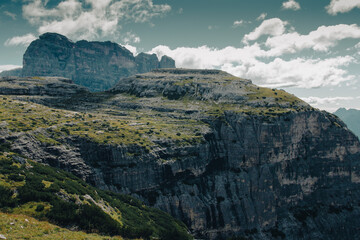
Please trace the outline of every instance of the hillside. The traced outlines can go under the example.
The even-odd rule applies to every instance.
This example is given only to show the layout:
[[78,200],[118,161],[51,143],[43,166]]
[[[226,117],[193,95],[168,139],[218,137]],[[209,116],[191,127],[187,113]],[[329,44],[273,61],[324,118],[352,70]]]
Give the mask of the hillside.
[[27,215],[19,214],[14,214],[4,213],[0,212],[0,224],[1,230],[0,239],[23,239],[42,240],[63,239],[82,240],[86,239],[91,240],[101,240],[105,239],[112,240],[118,239],[119,240],[124,239],[118,236],[112,237],[108,236],[104,236],[97,234],[91,234],[79,231],[73,231],[63,228],[61,228],[56,225],[51,224],[46,221],[40,221]]
[[[102,191],[93,187],[71,174],[55,168],[34,162],[11,151],[11,143],[2,141],[0,147],[0,209],[11,214],[1,214],[1,229],[9,239],[16,238],[23,238],[20,236],[36,237],[42,234],[51,239],[51,233],[62,233],[70,238],[86,238],[87,234],[61,230],[46,223],[40,223],[33,220],[26,223],[22,221],[25,228],[19,229],[19,218],[24,220],[28,216],[41,220],[49,221],[63,227],[114,236],[115,235],[131,238],[140,238],[159,237],[163,239],[174,239],[177,235],[184,239],[190,239],[184,225],[163,212],[146,207],[142,202],[128,196]],[[39,228],[34,229],[29,224],[36,224]],[[26,232],[26,227],[33,229]],[[96,240],[96,236],[89,235],[89,236]],[[12,224],[7,222],[14,218],[18,220],[11,220]],[[39,139],[41,135],[36,135]],[[22,214],[21,216],[12,214]]]
[[358,136],[360,139],[360,110],[353,109],[349,109],[347,110],[344,108],[339,108],[334,114],[336,115],[345,122],[350,130],[354,132],[354,134]]
[[[360,142],[335,115],[316,110],[295,96],[280,90],[257,87],[249,80],[238,78],[218,70],[161,69],[122,79],[110,91],[93,93],[61,78],[3,78],[0,82],[0,125],[1,141],[6,142],[11,152],[70,172],[98,188],[124,194],[129,194],[151,206],[162,210],[185,223],[195,238],[214,239],[225,239],[232,237],[255,239],[350,239],[359,238],[360,210],[358,203],[360,196]],[[152,228],[154,233],[163,226],[159,224]],[[182,229],[181,224],[166,220]],[[54,84],[58,84],[57,91],[53,89]],[[98,191],[100,198],[106,198]]]

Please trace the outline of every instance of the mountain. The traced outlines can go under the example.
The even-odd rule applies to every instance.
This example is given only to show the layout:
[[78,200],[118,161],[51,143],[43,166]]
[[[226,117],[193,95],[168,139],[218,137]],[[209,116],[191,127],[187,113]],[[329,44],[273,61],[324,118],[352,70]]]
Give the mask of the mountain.
[[8,70],[0,72],[0,77],[6,77],[13,76],[20,77],[22,73],[22,68],[15,68],[17,69]]
[[[92,93],[62,78],[3,78],[0,83],[0,135],[11,151],[24,157],[68,171],[97,188],[123,194],[129,194],[151,206],[162,210],[185,223],[196,239],[358,239],[360,223],[360,141],[338,117],[326,112],[316,110],[295,96],[281,90],[258,87],[249,80],[238,78],[220,70],[158,69],[150,72],[121,79],[110,91]],[[65,89],[68,94],[56,94],[51,87],[54,83],[64,85],[58,90]],[[17,90],[23,94],[14,94]]]
[[135,57],[129,50],[115,43],[109,42],[90,42],[82,40],[75,43],[62,35],[54,33],[45,33],[29,45],[23,57],[23,63],[22,76],[50,76],[65,77],[74,80],[75,83],[86,87],[92,91],[99,91],[108,89],[113,86],[120,79],[138,73],[143,73],[158,68],[175,68],[175,61],[164,55],[160,61],[155,54],[149,54],[141,53]]
[[353,109],[349,109],[347,110],[344,108],[339,108],[334,114],[336,115],[345,122],[350,130],[353,131],[360,139],[360,110]]

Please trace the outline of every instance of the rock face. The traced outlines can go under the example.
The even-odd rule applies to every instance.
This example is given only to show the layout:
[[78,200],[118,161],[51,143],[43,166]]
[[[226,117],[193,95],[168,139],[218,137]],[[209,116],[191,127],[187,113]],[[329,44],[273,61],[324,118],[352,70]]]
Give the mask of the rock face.
[[65,97],[77,94],[82,94],[88,92],[87,88],[74,84],[72,80],[64,78],[56,77],[0,77],[0,94],[7,95],[43,95],[55,97]]
[[75,83],[86,87],[92,91],[99,91],[108,89],[113,86],[122,78],[138,73],[144,73],[156,68],[175,67],[175,62],[170,58],[165,56],[159,61],[156,56],[142,53],[135,57],[129,50],[115,43],[109,42],[89,42],[84,40],[74,43],[64,36],[54,33],[45,33],[36,40],[32,42],[24,54],[22,76],[55,76],[73,79]]
[[[185,222],[195,237],[199,239],[227,239],[234,236],[245,239],[360,239],[360,213],[360,144],[358,138],[348,130],[343,122],[332,114],[316,110],[292,95],[280,90],[257,87],[248,80],[237,78],[221,71],[213,70],[162,69],[124,79],[94,104],[92,98],[75,98],[76,102],[66,106],[69,110],[88,113],[106,115],[104,122],[98,125],[110,126],[97,134],[118,131],[121,142],[111,142],[111,136],[102,142],[76,133],[77,126],[70,126],[69,134],[55,146],[44,146],[33,138],[30,133],[6,137],[13,140],[13,149],[24,155],[73,172],[96,186],[114,191],[131,194]],[[139,144],[129,143],[134,138],[123,133],[126,128],[131,128],[131,132],[138,132]],[[114,123],[125,120],[116,131]],[[111,117],[117,121],[110,122]]]

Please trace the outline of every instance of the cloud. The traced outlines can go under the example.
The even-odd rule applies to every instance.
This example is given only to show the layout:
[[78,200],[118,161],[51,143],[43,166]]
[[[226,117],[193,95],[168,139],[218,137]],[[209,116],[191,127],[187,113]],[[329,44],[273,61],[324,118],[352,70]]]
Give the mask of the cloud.
[[355,8],[360,8],[360,0],[331,0],[330,4],[327,6],[326,7],[327,12],[331,15],[337,15],[337,13],[343,13],[348,12]]
[[360,42],[356,44],[355,47],[356,48],[360,48]]
[[285,9],[292,10],[296,11],[301,9],[300,4],[294,0],[288,0],[287,2],[283,2],[282,4],[282,8]]
[[136,47],[128,44],[124,44],[126,45],[122,45],[131,52],[132,52],[134,56],[138,55],[138,52]]
[[22,67],[23,66],[15,65],[0,65],[0,72],[6,71]]
[[172,57],[176,62],[178,67],[202,69],[220,69],[237,76],[253,80],[257,84],[270,87],[286,87],[315,88],[323,86],[334,86],[354,79],[354,76],[350,75],[343,68],[355,60],[350,56],[339,57],[326,59],[312,59],[298,58],[287,61],[277,58],[271,61],[261,61],[257,58],[266,55],[266,51],[262,50],[259,45],[257,43],[241,48],[228,47],[221,49],[211,48],[204,46],[195,48],[183,47],[171,49],[167,46],[159,45],[149,52],[157,54],[159,58],[165,55]]
[[255,64],[246,64],[244,65],[226,64],[221,68],[224,70],[232,73],[235,75],[244,77],[249,79],[253,79],[257,83],[269,87],[288,87],[311,88],[316,88],[326,86],[335,86],[354,79],[354,76],[348,74],[348,72],[341,68],[349,65],[354,59],[350,56],[346,56],[344,57],[340,57],[325,59],[312,59],[298,58],[287,61],[277,58],[268,63],[259,61]]
[[216,25],[209,25],[208,28],[208,30],[212,30],[220,28]]
[[334,97],[322,97],[324,98],[311,96],[312,97],[300,97],[302,100],[308,103],[313,106],[330,112],[334,112],[341,107],[351,104],[354,101],[358,101],[359,98],[360,100],[360,97],[338,97],[340,96]]
[[242,42],[246,43],[249,41],[253,41],[258,39],[259,38],[264,35],[276,36],[281,35],[285,32],[285,27],[288,23],[278,18],[271,18],[273,19],[268,19],[263,21],[254,31],[250,33],[245,35]]
[[331,104],[335,104],[339,105],[338,101],[350,101],[355,99],[355,97],[327,97],[323,98],[317,97],[307,97],[305,98],[301,98],[301,99],[310,104],[316,105]]
[[113,37],[117,38],[121,35],[120,32],[122,26],[130,22],[141,23],[150,22],[153,18],[162,16],[171,10],[170,6],[166,4],[154,4],[152,0],[104,0],[100,1],[96,0],[63,0],[57,5],[49,8],[47,0],[29,0],[23,6],[23,17],[33,25],[37,27],[38,33],[55,32],[65,35],[73,39],[95,39],[99,37]]
[[126,32],[123,37],[123,41],[125,44],[134,43],[139,43],[141,41],[140,37],[139,37],[135,34],[131,32]]
[[261,13],[256,19],[257,21],[261,21],[265,19],[267,15],[267,13]]
[[8,11],[4,11],[3,13],[8,16],[14,20],[16,20],[17,15]]
[[21,36],[17,36],[9,39],[5,41],[5,46],[17,46],[21,45],[26,46],[30,44],[30,43],[36,39],[36,37],[32,34],[28,33],[30,34],[28,34]]
[[338,24],[340,25],[326,26],[322,26],[306,35],[302,35],[296,32],[280,34],[281,35],[269,37],[264,44],[270,49],[268,53],[269,56],[277,56],[281,55],[285,53],[295,53],[301,50],[306,49],[312,49],[316,51],[328,51],[330,47],[334,47],[341,40],[352,38],[353,39],[360,39],[360,27],[355,24],[350,25],[344,24]]
[[243,20],[237,20],[233,22],[233,27],[235,28],[241,26],[245,24],[245,21]]
[[313,106],[320,109],[325,110],[329,112],[334,112],[339,109],[339,108],[347,105],[356,99],[357,98],[351,97],[328,97],[324,98],[314,97],[309,97],[307,98],[300,98],[303,100]]

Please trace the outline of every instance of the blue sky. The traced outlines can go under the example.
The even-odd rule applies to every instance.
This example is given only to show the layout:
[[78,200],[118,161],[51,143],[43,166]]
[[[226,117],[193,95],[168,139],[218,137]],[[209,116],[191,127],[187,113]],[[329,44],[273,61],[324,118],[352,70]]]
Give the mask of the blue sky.
[[45,32],[57,32],[67,36],[74,41],[82,39],[91,40],[109,40],[126,46],[135,54],[142,51],[155,53],[160,57],[165,54],[175,58],[178,67],[195,68],[213,68],[225,70],[237,76],[251,79],[255,84],[271,87],[281,88],[298,96],[318,108],[333,111],[340,107],[360,109],[360,0],[201,0],[26,0],[2,0],[0,4],[0,71],[21,65],[23,53],[30,42]]

